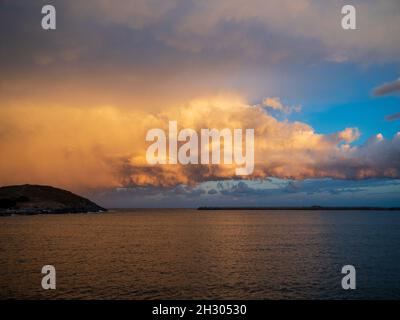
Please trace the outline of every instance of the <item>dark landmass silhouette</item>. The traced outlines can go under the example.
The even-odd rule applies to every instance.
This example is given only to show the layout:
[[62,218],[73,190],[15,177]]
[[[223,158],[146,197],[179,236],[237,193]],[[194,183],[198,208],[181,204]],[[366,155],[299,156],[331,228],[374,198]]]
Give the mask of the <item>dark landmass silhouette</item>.
[[87,199],[65,190],[48,186],[26,184],[26,185],[5,186],[0,188],[0,215],[22,214],[27,215],[52,213],[50,214],[73,213],[101,212],[103,211],[108,211]]
[[205,206],[201,207],[198,207],[197,210],[347,210],[370,211],[400,211],[400,207],[384,207],[362,206],[358,207],[358,206],[305,206],[281,207],[230,207],[222,206],[220,207]]

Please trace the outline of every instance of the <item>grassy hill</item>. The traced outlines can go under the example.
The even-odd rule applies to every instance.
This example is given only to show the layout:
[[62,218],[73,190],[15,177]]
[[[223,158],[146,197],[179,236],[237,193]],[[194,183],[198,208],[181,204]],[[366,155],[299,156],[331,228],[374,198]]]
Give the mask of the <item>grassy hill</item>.
[[10,186],[0,187],[0,215],[17,214],[28,214],[51,213],[73,213],[96,212],[105,211],[107,210],[89,200],[65,190],[49,186],[33,185],[16,185],[14,186]]

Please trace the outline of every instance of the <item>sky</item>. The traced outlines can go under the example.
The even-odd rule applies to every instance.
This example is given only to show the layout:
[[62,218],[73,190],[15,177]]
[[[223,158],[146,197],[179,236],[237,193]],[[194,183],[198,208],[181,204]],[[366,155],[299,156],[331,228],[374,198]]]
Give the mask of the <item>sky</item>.
[[[36,1],[0,0],[0,185],[29,184],[53,185],[84,195],[106,207],[194,207],[206,205],[252,206],[347,205],[400,206],[400,23],[400,3],[396,0],[377,1],[367,0],[340,1],[286,0],[275,1],[257,0],[129,0]],[[169,121],[177,121],[179,129],[190,128],[199,131],[203,128],[253,128],[255,133],[255,168],[251,176],[237,176],[230,165],[149,165],[146,160],[146,133],[153,128],[167,129]],[[341,8],[345,3],[356,7],[357,30],[343,30]],[[43,30],[41,7],[51,3],[56,9],[56,30]]]

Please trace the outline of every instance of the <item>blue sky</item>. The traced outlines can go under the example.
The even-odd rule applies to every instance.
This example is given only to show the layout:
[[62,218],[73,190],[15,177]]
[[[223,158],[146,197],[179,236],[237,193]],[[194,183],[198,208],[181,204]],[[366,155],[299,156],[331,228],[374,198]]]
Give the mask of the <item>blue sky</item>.
[[385,116],[399,112],[400,108],[400,103],[399,94],[395,93],[387,96],[379,97],[373,96],[372,90],[383,83],[397,79],[399,73],[398,66],[393,65],[385,66],[368,66],[363,69],[354,64],[347,63],[341,66],[333,65],[321,67],[318,73],[315,77],[321,80],[329,74],[329,82],[312,96],[305,98],[307,100],[301,114],[293,115],[293,118],[310,124],[318,131],[322,133],[328,133],[337,131],[345,127],[358,127],[362,134],[359,142],[361,143],[373,135],[380,133],[387,137],[391,137],[399,131],[400,127],[398,121],[386,121]]

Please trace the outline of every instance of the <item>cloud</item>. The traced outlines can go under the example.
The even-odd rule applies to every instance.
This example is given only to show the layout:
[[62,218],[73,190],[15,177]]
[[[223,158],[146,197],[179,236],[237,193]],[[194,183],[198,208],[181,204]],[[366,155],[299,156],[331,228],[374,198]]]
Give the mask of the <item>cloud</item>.
[[219,183],[220,194],[226,196],[269,198],[275,197],[279,195],[284,195],[288,193],[293,195],[321,195],[325,194],[334,195],[353,193],[364,193],[377,188],[389,188],[386,190],[397,190],[400,186],[400,180],[386,179],[351,180],[342,180],[325,178],[323,179],[307,179],[302,181],[284,180],[279,180],[274,183],[276,187],[270,188],[267,183],[260,183],[239,181],[230,181],[226,183]]
[[289,114],[293,112],[299,112],[301,111],[301,107],[300,105],[296,106],[287,106],[283,105],[280,99],[281,98],[270,98],[268,97],[263,100],[262,104],[265,108],[274,110],[279,111],[285,114]]
[[382,177],[400,178],[400,134],[389,140],[378,134],[359,147],[350,144],[360,136],[357,128],[348,128],[332,134],[318,134],[307,124],[299,122],[280,121],[267,113],[260,107],[252,106],[236,95],[220,95],[191,100],[186,103],[166,108],[160,113],[156,113],[107,106],[87,108],[52,106],[3,106],[0,110],[0,130],[2,137],[0,144],[3,155],[0,159],[0,184],[36,183],[51,184],[70,188],[74,190],[115,187],[172,187],[183,184],[192,187],[206,181],[237,179],[234,165],[148,165],[145,156],[148,145],[145,140],[146,132],[153,128],[167,129],[169,119],[177,120],[179,129],[192,128],[198,131],[202,128],[253,128],[255,132],[255,167],[253,175],[244,178],[251,180],[272,177],[291,179],[324,178],[351,179],[362,179]]
[[[115,64],[134,67],[161,65],[165,68],[189,67],[199,64],[222,68],[245,68],[265,66],[266,71],[270,65],[291,63],[308,65],[329,60],[335,63],[349,61],[363,64],[375,61],[400,61],[400,44],[396,40],[400,30],[398,19],[400,8],[398,0],[388,0],[381,2],[356,0],[352,2],[357,7],[358,32],[346,32],[340,27],[342,1],[317,2],[312,0],[286,0],[278,1],[250,0],[245,2],[238,0],[189,1],[185,0],[119,0],[118,5],[109,0],[71,2],[66,0],[59,0],[55,3],[59,25],[56,38],[45,36],[37,21],[42,3],[38,1],[27,4],[24,0],[3,1],[0,16],[0,36],[7,45],[3,48],[1,63],[2,71],[26,73],[30,69],[37,70],[44,66],[67,70],[82,63],[105,67],[111,59]],[[12,33],[7,31],[11,24],[14,28]],[[19,64],[17,70],[9,66]]]
[[400,91],[400,79],[399,79],[392,82],[386,83],[378,87],[373,90],[373,94],[376,96],[380,96],[395,92]]
[[[381,96],[392,93],[400,91],[400,78],[396,80],[391,82],[385,83],[383,85],[379,86],[373,90],[373,94],[376,96]],[[392,121],[400,119],[400,113],[394,113],[396,114],[387,115],[385,118],[386,121]]]
[[86,193],[86,196],[107,207],[115,208],[120,207],[174,207],[223,206],[305,206],[318,205],[335,206],[339,205],[360,206],[399,206],[400,180],[390,179],[348,180],[324,179],[309,179],[301,181],[270,179],[262,181],[241,181],[229,180],[222,182],[202,183],[194,188],[182,187],[187,191],[179,194],[173,193],[175,188],[145,187],[137,187],[114,189],[110,188],[105,190]]
[[[120,0],[117,5],[112,1],[80,1],[74,4],[65,0],[56,1],[58,27],[56,33],[45,33],[39,26],[41,1],[2,1],[0,13],[0,37],[3,41],[0,58],[0,89],[3,102],[33,103],[33,97],[40,101],[46,87],[46,101],[69,103],[73,106],[90,106],[109,105],[146,110],[162,110],[165,104],[186,101],[195,97],[233,90],[248,96],[250,101],[259,101],[264,94],[294,100],[305,94],[308,100],[325,93],[320,86],[325,86],[326,61],[343,62],[345,57],[348,63],[369,64],[376,62],[397,62],[400,56],[400,45],[397,39],[400,27],[396,19],[399,12],[398,0],[388,0],[383,3],[368,1],[354,1],[360,28],[355,32],[345,32],[340,26],[342,1],[317,2],[310,0],[291,1],[235,0],[230,1],[220,0],[202,2],[175,0],[168,1],[158,0]],[[13,26],[13,32],[8,32],[9,26]]]
[[361,134],[358,128],[347,128],[342,131],[337,133],[337,135],[338,139],[342,140],[348,143],[354,142],[355,140],[359,139],[359,138]]
[[389,115],[385,117],[385,120],[390,121],[399,120],[400,118],[400,113],[394,113],[396,114]]

